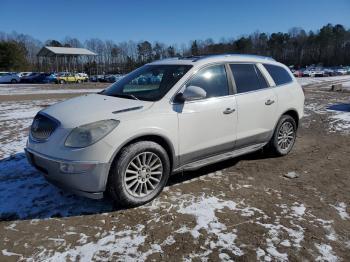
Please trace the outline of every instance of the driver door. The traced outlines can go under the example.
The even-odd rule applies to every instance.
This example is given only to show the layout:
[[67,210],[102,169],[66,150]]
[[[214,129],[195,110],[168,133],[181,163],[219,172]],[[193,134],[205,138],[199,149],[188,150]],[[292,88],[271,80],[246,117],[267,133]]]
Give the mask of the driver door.
[[237,121],[236,104],[235,96],[231,94],[224,65],[213,65],[200,70],[185,86],[194,86],[202,88],[206,93],[206,98],[192,101],[186,101],[182,104],[175,105],[175,109],[178,113],[179,133],[179,143],[180,163],[185,164],[218,154],[233,150],[236,138],[236,125]]

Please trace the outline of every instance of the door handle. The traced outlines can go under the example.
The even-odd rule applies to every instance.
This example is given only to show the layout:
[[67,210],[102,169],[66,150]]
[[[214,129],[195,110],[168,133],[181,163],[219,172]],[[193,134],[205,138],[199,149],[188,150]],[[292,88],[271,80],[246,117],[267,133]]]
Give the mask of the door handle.
[[223,114],[230,114],[236,111],[235,110],[234,108],[226,108],[223,112]]
[[271,105],[276,101],[268,99],[265,103],[265,105]]

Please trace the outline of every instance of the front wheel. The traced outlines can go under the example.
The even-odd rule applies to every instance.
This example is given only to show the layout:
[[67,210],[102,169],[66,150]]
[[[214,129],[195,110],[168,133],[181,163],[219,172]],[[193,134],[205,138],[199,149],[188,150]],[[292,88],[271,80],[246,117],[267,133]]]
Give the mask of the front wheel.
[[294,118],[289,115],[283,115],[280,119],[277,125],[272,138],[271,139],[267,147],[273,153],[279,156],[283,156],[286,155],[290,152],[294,145],[296,138],[296,136],[297,126],[295,121]]
[[167,153],[163,147],[156,143],[151,141],[141,141],[130,145],[122,149],[121,153],[116,158],[113,163],[110,171],[108,185],[108,190],[111,196],[117,205],[125,207],[139,206],[152,200],[159,195],[166,184],[170,173],[170,162]]

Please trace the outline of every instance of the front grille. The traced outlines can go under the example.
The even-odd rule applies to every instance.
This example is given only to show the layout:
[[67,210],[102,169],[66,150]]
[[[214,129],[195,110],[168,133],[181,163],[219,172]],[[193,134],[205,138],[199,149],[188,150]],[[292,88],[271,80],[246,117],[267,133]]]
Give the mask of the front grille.
[[58,126],[58,122],[53,119],[49,117],[39,113],[35,117],[31,126],[31,135],[34,139],[39,141],[43,141],[49,138],[50,136]]

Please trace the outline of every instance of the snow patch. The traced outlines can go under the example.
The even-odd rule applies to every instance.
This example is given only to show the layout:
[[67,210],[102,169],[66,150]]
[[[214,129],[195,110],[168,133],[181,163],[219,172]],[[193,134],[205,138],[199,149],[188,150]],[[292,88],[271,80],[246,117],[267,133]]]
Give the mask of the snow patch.
[[299,217],[303,216],[305,213],[306,208],[305,208],[304,204],[302,204],[298,205],[298,203],[294,203],[294,206],[291,207],[292,212],[293,210],[293,215]]
[[332,220],[324,220],[319,218],[315,220],[317,221],[315,222],[319,222],[325,230],[327,234],[326,235],[327,240],[336,241],[338,237],[332,225],[335,222]]
[[173,245],[175,242],[176,244],[176,242],[173,236],[171,235],[167,237],[166,240],[163,241],[162,245]]
[[[208,234],[213,234],[217,236],[218,240],[216,241],[210,241],[210,249],[219,248],[220,250],[224,249],[228,249],[232,251],[236,256],[240,256],[244,254],[242,250],[234,243],[237,237],[236,230],[226,233],[222,231],[228,230],[227,229],[226,225],[220,222],[216,216],[215,212],[226,208],[237,211],[242,211],[243,209],[238,208],[236,203],[232,201],[226,201],[220,200],[215,197],[207,197],[209,198],[202,197],[199,202],[194,202],[184,208],[183,203],[178,211],[178,212],[182,214],[186,214],[195,216],[197,224],[190,232],[194,238],[198,238],[200,235],[199,229],[200,230],[204,229]],[[181,232],[186,232],[184,227],[182,227]]]
[[316,259],[316,261],[323,261],[334,262],[339,261],[338,257],[336,256],[332,250],[332,247],[326,244],[315,244],[316,247],[321,256],[318,256]]
[[[0,197],[1,201],[0,208],[0,219],[19,219],[42,218],[46,218],[58,216],[68,216],[92,213],[100,213],[113,210],[113,206],[111,202],[107,200],[96,200],[88,199],[71,194],[61,190],[47,182],[44,178],[42,174],[30,166],[23,154],[17,154],[16,156],[0,161]],[[32,220],[34,224],[36,220]]]
[[51,104],[58,102],[58,100],[54,99],[45,99],[47,100],[9,101],[0,103],[0,129],[2,130],[0,134],[0,140],[2,145],[0,148],[0,159],[5,158],[17,153],[23,152],[28,134],[28,130],[33,118],[37,112]]
[[[94,260],[103,261],[110,261],[114,256],[118,258],[118,260],[125,261],[143,261],[150,255],[154,253],[162,253],[162,250],[160,246],[156,244],[152,244],[150,249],[148,251],[144,252],[139,251],[138,248],[145,243],[147,236],[142,233],[144,226],[142,225],[138,225],[135,230],[124,230],[117,232],[112,231],[108,232],[106,236],[99,239],[95,242],[92,241],[88,243],[68,249],[63,252],[44,250],[34,259],[49,261],[64,261],[69,260],[78,261],[76,260],[85,261],[90,261]],[[108,257],[104,255],[108,253]]]
[[337,210],[339,215],[342,218],[340,219],[346,220],[350,219],[350,217],[346,210],[346,204],[343,202],[341,202],[336,205],[329,205],[331,206]]
[[350,79],[350,76],[346,76],[346,75],[344,76],[340,76],[322,77],[306,77],[296,78],[298,83],[303,86],[305,86],[315,84],[321,84],[329,82],[337,81],[341,81],[345,80]]
[[343,112],[331,110],[327,110],[333,114],[329,117],[330,119],[330,123],[334,130],[339,131],[350,131],[350,112]]

